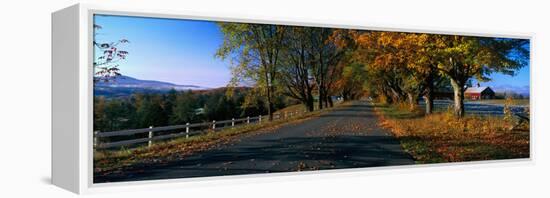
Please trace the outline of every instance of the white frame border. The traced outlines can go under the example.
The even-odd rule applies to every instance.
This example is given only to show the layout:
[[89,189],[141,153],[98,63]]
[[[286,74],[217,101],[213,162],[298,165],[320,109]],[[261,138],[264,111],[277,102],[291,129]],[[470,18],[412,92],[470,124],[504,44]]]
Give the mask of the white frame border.
[[284,181],[288,179],[309,180],[314,179],[389,174],[395,174],[411,172],[429,172],[439,170],[454,170],[510,166],[515,167],[519,166],[534,165],[534,120],[531,118],[530,145],[530,157],[523,159],[497,160],[435,164],[411,165],[363,168],[278,173],[190,178],[142,181],[107,183],[93,184],[93,151],[92,147],[93,105],[93,48],[92,44],[93,38],[93,14],[99,14],[144,17],[217,21],[252,23],[260,23],[338,28],[359,29],[386,31],[415,32],[424,33],[495,37],[530,39],[530,82],[530,99],[531,117],[535,112],[533,101],[533,64],[534,45],[536,38],[534,33],[522,33],[516,32],[496,33],[486,30],[469,30],[454,28],[443,28],[408,26],[381,24],[366,20],[364,24],[372,22],[373,26],[355,25],[345,25],[357,23],[348,21],[324,21],[300,18],[273,18],[231,13],[208,13],[188,11],[133,9],[87,4],[78,4],[79,14],[79,101],[79,127],[80,131],[78,148],[79,152],[78,160],[79,162],[78,189],[74,189],[74,192],[84,194],[106,192],[117,192],[133,190],[186,188],[187,187],[202,187],[214,185],[225,185],[245,183]]

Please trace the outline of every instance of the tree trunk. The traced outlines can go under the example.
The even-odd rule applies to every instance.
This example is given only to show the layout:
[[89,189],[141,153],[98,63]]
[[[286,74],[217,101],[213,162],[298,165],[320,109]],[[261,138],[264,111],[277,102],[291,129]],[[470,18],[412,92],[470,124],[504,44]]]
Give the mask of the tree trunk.
[[[268,85],[266,89],[267,101],[268,105],[268,109],[269,121],[272,121],[273,119],[273,112],[274,106],[272,100],[271,93],[272,95],[270,83],[268,81]],[[267,75],[266,76],[267,78]]]
[[402,102],[406,100],[406,94],[405,94],[400,90],[398,90],[395,88],[390,87],[390,90],[392,94],[392,102]]
[[329,98],[328,94],[329,96],[328,92],[326,95],[325,93],[324,102],[324,107],[327,108],[329,107],[329,103],[328,96]]
[[382,94],[385,101],[383,101],[387,104],[393,104],[394,101],[391,99],[393,99],[391,93],[389,93],[386,89]]
[[409,108],[411,111],[415,109],[417,100],[416,98],[416,94],[412,93],[407,93],[408,102],[409,104]]
[[310,89],[309,91],[308,89],[307,94],[307,99],[306,103],[307,109],[309,112],[313,112],[314,110],[314,102],[313,97]]
[[268,91],[268,107],[269,121],[272,121],[273,119],[273,112],[274,106],[272,100],[271,102],[271,97],[270,95],[271,91]]
[[427,114],[431,114],[433,113],[434,97],[434,88],[433,77],[431,74],[430,76],[427,80],[427,83],[425,97],[424,97],[426,105],[425,113]]
[[433,112],[433,107],[434,103],[433,98],[433,94],[429,94],[428,96],[428,94],[424,97],[425,101],[425,106],[426,104],[425,113],[428,114],[432,114]]
[[464,89],[465,81],[458,81],[454,79],[451,78],[451,84],[453,88],[454,92],[454,115],[460,118],[464,117],[465,112],[464,107]]
[[320,86],[319,90],[318,105],[319,110],[323,109],[324,93],[323,89]]
[[327,95],[328,106],[331,107],[333,107],[334,104],[331,96]]

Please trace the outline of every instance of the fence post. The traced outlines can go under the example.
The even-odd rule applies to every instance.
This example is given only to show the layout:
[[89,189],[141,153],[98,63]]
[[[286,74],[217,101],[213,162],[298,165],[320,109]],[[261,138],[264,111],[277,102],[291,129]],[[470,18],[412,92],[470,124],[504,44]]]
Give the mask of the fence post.
[[213,120],[213,124],[212,129],[215,130],[216,126],[216,122],[217,121]]
[[232,117],[232,125],[230,126],[234,127],[235,121],[234,117],[233,119]]
[[[148,147],[151,147],[152,143],[153,133],[154,132],[150,130],[148,134],[148,139],[149,139],[148,143]],[[153,127],[154,126],[150,126],[149,129],[152,129]]]
[[251,117],[247,116],[247,124],[251,123],[250,122],[250,118]]
[[259,123],[261,123],[262,119],[262,115],[259,115]]
[[186,123],[186,139],[189,138],[189,127],[190,123]]
[[93,141],[93,145],[94,149],[97,147],[98,143],[98,139],[97,134],[98,136],[99,131],[95,131],[93,132],[94,136]]

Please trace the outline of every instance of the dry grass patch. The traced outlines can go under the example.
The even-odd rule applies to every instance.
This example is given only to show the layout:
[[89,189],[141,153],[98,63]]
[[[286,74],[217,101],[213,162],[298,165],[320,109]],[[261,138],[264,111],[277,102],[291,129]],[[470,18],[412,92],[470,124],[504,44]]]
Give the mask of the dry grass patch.
[[437,113],[425,116],[418,112],[411,113],[395,107],[382,106],[377,109],[377,111],[381,117],[381,126],[390,129],[393,133],[400,141],[404,149],[412,155],[418,163],[456,162],[486,160],[525,158],[529,158],[529,125],[510,130],[512,123],[504,121],[502,117],[494,116],[469,116],[459,119],[456,118],[449,113]]

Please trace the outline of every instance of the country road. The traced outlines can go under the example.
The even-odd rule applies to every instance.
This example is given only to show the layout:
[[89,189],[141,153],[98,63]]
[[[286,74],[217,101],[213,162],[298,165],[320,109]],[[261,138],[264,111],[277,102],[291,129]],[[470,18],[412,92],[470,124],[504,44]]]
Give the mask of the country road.
[[177,178],[263,173],[348,168],[371,167],[381,166],[414,164],[414,160],[406,153],[402,149],[398,141],[387,131],[378,126],[378,119],[374,112],[373,106],[366,102],[356,101],[349,105],[337,107],[316,117],[300,123],[290,124],[265,133],[246,137],[232,144],[225,145],[187,157],[180,160],[163,164],[147,165],[139,165],[118,173],[94,176],[94,183]]

